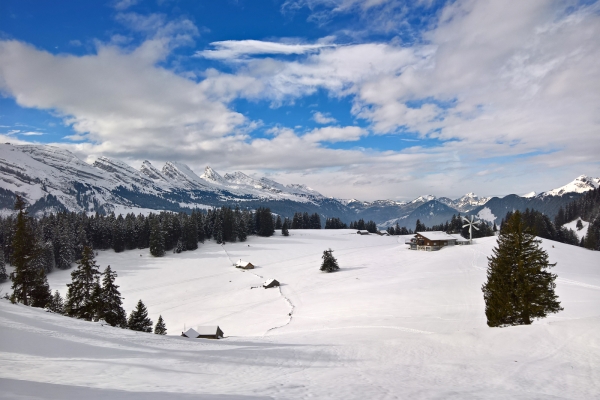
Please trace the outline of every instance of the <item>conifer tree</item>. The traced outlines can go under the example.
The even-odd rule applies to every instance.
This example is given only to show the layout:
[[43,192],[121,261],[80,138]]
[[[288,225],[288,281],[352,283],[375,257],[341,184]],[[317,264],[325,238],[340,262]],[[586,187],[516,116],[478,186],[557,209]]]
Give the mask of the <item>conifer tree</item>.
[[488,258],[487,282],[482,287],[485,303],[485,310],[488,326],[495,327],[514,325],[531,324],[533,319],[544,318],[550,313],[556,313],[563,310],[554,291],[556,275],[546,271],[557,264],[549,264],[547,253],[538,244],[542,242],[535,238],[531,229],[527,228],[520,212],[516,211],[503,223],[498,240],[498,247],[493,249],[493,255]]
[[155,217],[152,222],[149,241],[150,254],[155,257],[160,257],[164,256],[165,252],[165,242],[162,230],[158,217]]
[[136,309],[132,311],[127,321],[127,325],[130,330],[145,332],[152,332],[152,322],[148,315],[147,310],[141,299],[137,303]]
[[285,219],[282,225],[281,232],[283,236],[289,236],[288,223],[288,219]]
[[118,273],[112,271],[110,264],[102,274],[102,285],[101,298],[98,317],[106,322],[110,325],[125,328],[127,325],[127,318],[126,313],[122,306],[122,298],[118,289],[120,287],[114,283]]
[[44,308],[44,307],[48,306],[52,299],[52,295],[46,276],[44,269],[40,268],[36,268],[36,278],[31,295],[31,306],[34,307]]
[[44,270],[36,267],[35,259],[38,251],[35,245],[35,240],[25,208],[25,201],[17,195],[14,208],[19,211],[17,216],[14,235],[12,241],[12,254],[11,259],[14,270],[11,274],[13,292],[11,296],[11,301],[16,302],[20,302],[26,305],[33,305],[37,307],[44,307],[50,294]]
[[71,274],[72,283],[66,285],[68,288],[65,306],[65,313],[69,316],[90,321],[96,317],[98,305],[96,296],[98,292],[98,280],[100,273],[96,264],[93,251],[90,247],[86,246],[83,251],[82,257],[78,262],[77,267]]
[[60,314],[64,314],[64,303],[62,298],[58,290],[56,290],[50,302],[47,307],[53,312],[56,313]]
[[332,256],[333,251],[334,250],[330,249],[324,251],[322,257],[323,261],[320,270],[323,271],[330,273],[328,272],[333,272],[340,269],[339,268],[337,261],[333,255]]
[[155,334],[164,335],[168,334],[167,333],[166,324],[165,326],[164,320],[163,320],[161,315],[159,315],[159,318],[155,326],[154,331]]
[[4,254],[4,248],[3,250],[1,246],[0,248],[0,283],[4,282],[8,279],[8,275],[6,272]]
[[275,225],[275,229],[281,229],[282,227],[282,221],[280,215],[277,215],[277,217]]

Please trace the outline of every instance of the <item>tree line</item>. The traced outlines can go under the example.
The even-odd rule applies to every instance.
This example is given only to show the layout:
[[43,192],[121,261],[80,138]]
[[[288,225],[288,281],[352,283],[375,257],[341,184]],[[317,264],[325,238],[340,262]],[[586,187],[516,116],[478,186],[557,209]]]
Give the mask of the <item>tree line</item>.
[[205,211],[195,210],[190,214],[169,212],[151,213],[147,216],[130,213],[124,216],[111,214],[107,215],[96,214],[88,217],[87,213],[61,212],[44,216],[40,218],[19,217],[25,210],[25,204],[21,198],[18,206],[19,213],[15,216],[0,217],[0,282],[6,280],[5,263],[14,264],[15,249],[13,243],[16,232],[22,221],[18,218],[26,218],[31,234],[29,245],[36,249],[34,262],[47,273],[55,269],[67,269],[83,256],[83,249],[87,246],[95,250],[104,250],[111,249],[117,252],[134,249],[144,249],[149,248],[152,255],[159,257],[170,251],[179,252],[198,249],[198,243],[203,243],[207,239],[213,239],[218,243],[245,241],[248,235],[271,236],[274,232],[275,222],[269,208],[260,208],[254,211],[235,209],[227,207]]
[[[67,284],[68,289],[64,302],[58,290],[52,295],[46,276],[46,269],[43,263],[45,256],[45,247],[40,247],[35,235],[33,224],[34,219],[28,216],[23,199],[18,195],[15,202],[15,208],[18,212],[15,219],[14,231],[11,240],[11,262],[15,270],[10,274],[12,294],[6,297],[13,303],[21,303],[29,306],[46,308],[51,311],[72,317],[92,321],[103,321],[112,326],[147,332],[152,332],[152,322],[148,317],[146,308],[140,299],[128,319],[122,305],[122,300],[115,281],[117,274],[108,266],[103,273],[99,273],[99,268],[94,259],[94,251],[90,246],[84,245],[76,267],[71,274],[71,283]],[[161,315],[153,331],[158,334],[166,334],[166,326]]]
[[583,247],[593,250],[600,250],[600,187],[593,190],[588,191],[581,197],[569,203],[564,207],[560,207],[558,212],[554,219],[554,225],[557,229],[561,227],[566,223],[571,222],[578,218],[582,219],[589,222],[588,230],[586,236],[581,239],[578,244]]

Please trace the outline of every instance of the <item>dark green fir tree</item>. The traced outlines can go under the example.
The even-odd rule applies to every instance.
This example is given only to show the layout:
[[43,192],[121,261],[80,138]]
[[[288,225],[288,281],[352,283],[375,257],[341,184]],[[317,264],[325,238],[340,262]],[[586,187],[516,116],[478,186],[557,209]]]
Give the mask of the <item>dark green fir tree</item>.
[[285,219],[283,223],[281,228],[281,232],[283,236],[289,236],[288,219]]
[[29,218],[25,209],[25,201],[17,195],[14,208],[18,211],[15,226],[14,235],[12,239],[12,253],[11,260],[14,270],[11,274],[12,286],[13,293],[10,298],[12,302],[19,302],[25,305],[31,305],[37,307],[45,307],[51,296],[51,294],[43,268],[39,268],[37,264],[39,250],[35,244],[36,242],[31,227]]
[[484,295],[486,317],[488,326],[496,327],[531,324],[534,319],[544,318],[550,313],[557,313],[563,309],[554,290],[556,276],[547,270],[556,265],[548,262],[548,254],[538,245],[542,242],[535,237],[531,229],[527,228],[520,212],[516,211],[502,226],[498,240],[498,247],[493,249],[493,255],[488,258],[487,281],[482,288]]
[[105,321],[110,325],[125,328],[127,325],[127,318],[126,313],[122,306],[122,298],[118,289],[120,287],[114,283],[118,273],[112,271],[110,264],[102,274],[102,287],[100,307],[99,318]]
[[93,251],[90,247],[86,246],[83,251],[82,258],[78,261],[76,269],[71,274],[72,283],[67,284],[68,290],[65,305],[65,313],[69,316],[90,321],[97,317],[98,305],[98,280],[100,273],[96,264]]
[[154,333],[160,335],[166,335],[167,333],[166,325],[165,324],[163,319],[161,315],[159,315],[159,318],[156,324],[154,329]]
[[160,257],[164,256],[165,252],[165,241],[164,236],[161,225],[156,216],[152,222],[149,241],[150,254],[155,257]]
[[64,314],[64,302],[62,297],[58,291],[59,290],[56,290],[50,302],[47,307],[52,312],[60,314]]
[[4,255],[4,250],[0,245],[0,283],[4,282],[8,280],[8,275],[6,271]]
[[151,320],[148,316],[147,310],[141,299],[137,303],[136,309],[132,311],[128,319],[127,324],[128,328],[131,330],[143,332],[152,332],[152,326],[153,324]]
[[332,256],[333,250],[329,249],[324,251],[322,257],[323,261],[320,270],[326,272],[333,272],[340,269],[338,265],[337,261],[333,255]]

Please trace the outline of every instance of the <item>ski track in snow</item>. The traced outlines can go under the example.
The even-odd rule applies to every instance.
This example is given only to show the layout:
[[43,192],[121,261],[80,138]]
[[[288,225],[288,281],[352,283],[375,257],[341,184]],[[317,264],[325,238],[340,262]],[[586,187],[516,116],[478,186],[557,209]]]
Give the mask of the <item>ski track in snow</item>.
[[[284,324],[270,328],[262,335],[265,336],[270,332],[277,329],[284,327],[290,324],[292,320],[295,307],[289,298],[284,295],[281,289],[281,286],[278,286],[279,293],[282,298],[287,302],[290,307],[289,317],[288,321]],[[221,245],[222,249],[226,254],[232,265],[235,265],[232,260],[229,254],[222,243]],[[264,280],[264,277],[249,270],[244,270],[244,272],[249,272],[249,273],[258,277],[262,280]],[[254,287],[252,288],[261,288],[263,286]]]

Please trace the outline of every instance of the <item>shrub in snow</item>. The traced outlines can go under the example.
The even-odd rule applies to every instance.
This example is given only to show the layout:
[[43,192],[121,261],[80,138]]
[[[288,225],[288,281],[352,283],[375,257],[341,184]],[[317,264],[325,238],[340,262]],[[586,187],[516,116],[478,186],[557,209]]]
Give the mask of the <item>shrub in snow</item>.
[[167,333],[166,325],[165,324],[163,319],[161,315],[159,315],[159,318],[154,329],[154,333],[157,334],[162,335],[166,335]]
[[333,249],[329,249],[324,251],[322,257],[323,261],[320,270],[322,271],[329,272],[333,272],[340,269],[339,268],[337,261],[333,255],[332,256]]

